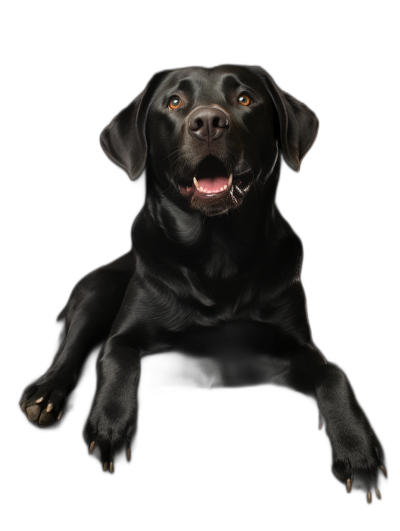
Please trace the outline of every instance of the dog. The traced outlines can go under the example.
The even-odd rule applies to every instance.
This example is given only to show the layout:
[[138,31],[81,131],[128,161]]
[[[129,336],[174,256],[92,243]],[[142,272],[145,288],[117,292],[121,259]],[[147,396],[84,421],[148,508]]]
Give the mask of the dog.
[[240,360],[239,377],[284,385],[315,398],[332,447],[333,473],[351,491],[353,485],[364,489],[370,504],[374,488],[379,500],[378,473],[386,474],[383,449],[342,370],[327,360],[313,342],[300,278],[303,255],[301,241],[277,209],[275,198],[282,159],[296,172],[314,142],[318,129],[318,117],[304,104],[279,88],[271,76],[260,67],[226,65],[208,69],[197,67],[163,71],[154,75],[143,91],[101,132],[100,143],[107,156],[135,181],[146,168],[147,188],[145,204],[132,225],[132,247],[129,253],[87,275],[75,287],[59,318],[65,322],[65,335],[50,369],[24,391],[20,404],[30,421],[42,427],[60,420],[65,401],[76,384],[85,359],[97,344],[104,343],[99,355],[97,388],[84,434],[90,453],[98,449],[104,471],[114,472],[114,453],[124,447],[129,462],[137,417],[141,356],[173,350],[198,356],[207,355],[221,362],[227,383],[232,376],[229,361]]

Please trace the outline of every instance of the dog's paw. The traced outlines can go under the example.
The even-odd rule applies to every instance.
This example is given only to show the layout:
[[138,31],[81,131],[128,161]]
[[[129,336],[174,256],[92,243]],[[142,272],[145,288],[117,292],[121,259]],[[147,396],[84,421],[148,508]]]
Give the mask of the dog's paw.
[[63,408],[65,402],[66,396],[65,392],[50,385],[36,383],[27,387],[24,392],[20,401],[20,406],[23,411],[31,422],[36,424],[41,427],[48,426],[61,419]]
[[387,472],[384,463],[384,458],[381,446],[375,435],[368,431],[364,431],[362,438],[358,432],[357,436],[349,434],[344,438],[340,437],[333,446],[333,460],[332,471],[336,478],[346,485],[347,492],[350,493],[353,487],[364,490],[367,495],[367,502],[372,503],[372,492],[375,491],[376,497],[380,500],[381,496],[378,486],[378,477],[381,472],[387,478]]
[[114,404],[108,403],[102,408],[95,404],[92,409],[84,430],[84,439],[88,445],[90,455],[95,450],[99,452],[102,465],[104,471],[114,472],[114,460],[116,452],[121,449],[125,448],[127,460],[130,461],[131,455],[131,445],[136,429],[137,409],[132,407],[129,411],[124,409],[120,404]]

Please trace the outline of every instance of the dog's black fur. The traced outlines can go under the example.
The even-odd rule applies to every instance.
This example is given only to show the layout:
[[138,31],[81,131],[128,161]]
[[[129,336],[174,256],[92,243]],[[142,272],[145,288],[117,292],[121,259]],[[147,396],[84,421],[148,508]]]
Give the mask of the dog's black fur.
[[[313,342],[307,316],[305,295],[300,280],[302,260],[302,243],[274,205],[282,155],[287,164],[295,171],[317,136],[318,121],[312,110],[279,88],[264,70],[258,67],[224,66],[213,68],[187,68],[156,73],[143,92],[104,129],[100,142],[106,154],[135,180],[147,168],[147,192],[145,204],[132,226],[132,250],[114,262],[89,274],[78,283],[60,317],[65,319],[66,335],[48,372],[25,390],[20,404],[30,420],[44,427],[59,418],[66,398],[74,387],[86,357],[97,343],[105,341],[99,357],[97,390],[84,434],[90,449],[99,448],[104,469],[112,471],[115,451],[125,445],[128,457],[136,425],[140,359],[144,355],[173,349],[196,355],[214,356],[224,368],[225,383],[235,383],[229,360],[236,360],[240,369],[235,382],[268,381],[285,385],[315,397],[333,449],[333,474],[350,489],[354,481],[369,493],[377,484],[379,469],[385,473],[383,450],[343,371],[327,361]],[[231,173],[234,181],[220,190],[197,190],[192,177],[209,186],[227,182]]]

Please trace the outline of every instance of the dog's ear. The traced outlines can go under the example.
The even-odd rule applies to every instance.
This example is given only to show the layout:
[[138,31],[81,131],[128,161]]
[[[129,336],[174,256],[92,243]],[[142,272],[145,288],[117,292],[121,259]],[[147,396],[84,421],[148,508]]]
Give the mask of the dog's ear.
[[100,136],[100,142],[103,149],[107,156],[115,163],[127,172],[131,180],[137,179],[141,174],[145,168],[147,157],[146,124],[149,106],[154,92],[168,71],[164,71],[154,75],[146,87],[135,99],[131,104],[120,112],[102,132]]
[[260,67],[252,67],[252,69],[263,81],[275,105],[278,114],[280,125],[280,140],[283,156],[287,164],[295,171],[299,171],[301,162],[304,157],[314,142],[317,135],[319,123],[315,114],[307,106],[279,88],[271,77],[265,70]]

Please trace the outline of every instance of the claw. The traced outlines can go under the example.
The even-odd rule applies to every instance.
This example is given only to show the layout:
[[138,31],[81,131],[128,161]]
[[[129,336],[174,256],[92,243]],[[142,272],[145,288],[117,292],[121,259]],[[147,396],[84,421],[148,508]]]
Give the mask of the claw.
[[61,410],[57,418],[58,421],[61,419],[63,411]]
[[348,478],[346,483],[347,491],[349,494],[351,491],[352,485],[350,477],[349,480]]
[[387,478],[388,477],[387,472],[387,471],[384,465],[381,465],[381,468],[385,477]]
[[53,409],[53,404],[51,403],[50,402],[47,406],[46,410],[48,413],[52,411],[51,410]]
[[44,397],[40,397],[40,398],[36,400],[37,405],[38,404],[41,403],[44,399]]
[[107,471],[108,467],[108,463],[107,461],[103,463],[103,471]]
[[370,504],[372,501],[372,497],[371,492],[368,492],[367,497],[367,502]]
[[110,472],[111,473],[115,472],[114,471],[114,469],[113,462],[110,462],[110,468],[109,466]]
[[126,451],[127,461],[130,462],[131,458],[131,449],[129,448],[128,447]]
[[93,451],[95,445],[95,441],[93,441],[90,445],[89,449],[89,453],[90,455]]
[[376,495],[379,500],[381,500],[381,494],[378,488],[376,487],[375,489]]

